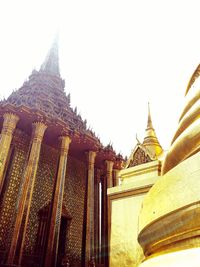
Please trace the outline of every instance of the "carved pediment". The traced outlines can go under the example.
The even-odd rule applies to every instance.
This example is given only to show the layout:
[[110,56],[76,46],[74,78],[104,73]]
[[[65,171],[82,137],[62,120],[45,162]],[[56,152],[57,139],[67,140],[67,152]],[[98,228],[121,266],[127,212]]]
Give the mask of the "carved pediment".
[[140,143],[138,143],[135,147],[126,163],[125,168],[133,167],[139,165],[150,162],[156,160],[156,159],[146,147]]
[[141,164],[147,163],[151,161],[152,161],[150,157],[146,152],[145,154],[145,151],[139,147],[138,147],[130,160],[128,167],[129,169],[129,167],[133,167]]

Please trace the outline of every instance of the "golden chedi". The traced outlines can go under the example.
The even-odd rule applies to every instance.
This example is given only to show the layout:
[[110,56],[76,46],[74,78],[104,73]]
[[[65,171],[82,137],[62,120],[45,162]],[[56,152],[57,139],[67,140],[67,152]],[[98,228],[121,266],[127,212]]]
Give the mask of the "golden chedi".
[[162,176],[155,184],[144,199],[139,219],[139,231],[138,240],[143,249],[146,259],[140,266],[144,267],[171,266],[199,266],[200,254],[200,188],[200,94],[200,84],[199,86],[200,64],[192,75],[187,88],[185,97],[186,101],[185,106],[180,118],[178,128],[175,134],[170,148],[164,160],[162,168]]

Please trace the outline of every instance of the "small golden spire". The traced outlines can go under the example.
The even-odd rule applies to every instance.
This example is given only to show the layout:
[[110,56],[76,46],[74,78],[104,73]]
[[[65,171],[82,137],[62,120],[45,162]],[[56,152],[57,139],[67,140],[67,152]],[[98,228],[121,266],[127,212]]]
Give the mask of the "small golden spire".
[[151,119],[150,106],[149,101],[148,104],[148,116],[147,129],[152,128],[153,130],[152,120]]
[[155,131],[153,127],[151,116],[150,109],[150,105],[148,102],[148,119],[147,123],[146,134],[144,139],[143,144],[151,153],[154,158],[161,154],[161,153],[163,150],[157,138]]

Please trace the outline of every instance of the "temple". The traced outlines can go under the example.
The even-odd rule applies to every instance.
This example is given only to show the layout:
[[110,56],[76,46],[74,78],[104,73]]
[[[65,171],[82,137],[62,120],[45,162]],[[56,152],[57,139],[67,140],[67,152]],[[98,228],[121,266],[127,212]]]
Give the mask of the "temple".
[[1,132],[0,143],[0,266],[43,266],[47,267],[58,266],[108,266],[107,188],[114,186],[117,180],[116,174],[122,167],[123,158],[120,154],[116,154],[111,145],[104,147],[94,133],[88,129],[86,120],[82,120],[81,116],[77,114],[77,109],[70,106],[70,94],[66,95],[64,90],[65,82],[60,76],[58,50],[58,44],[55,40],[39,71],[33,70],[30,76],[19,89],[15,91],[6,99],[0,102],[0,128]]
[[77,109],[70,106],[70,94],[65,94],[65,83],[60,74],[58,43],[56,39],[39,70],[34,70],[22,86],[6,99],[0,101],[0,263],[0,267],[62,267],[178,267],[189,266],[198,267],[200,260],[200,200],[200,91],[199,86],[200,64],[189,81],[186,91],[184,107],[169,150],[164,151],[158,139],[154,127],[149,104],[147,114],[147,124],[143,141],[136,137],[135,145],[129,158],[125,161],[121,155],[116,153],[111,145],[103,146],[99,138],[87,126],[87,121],[77,114]]

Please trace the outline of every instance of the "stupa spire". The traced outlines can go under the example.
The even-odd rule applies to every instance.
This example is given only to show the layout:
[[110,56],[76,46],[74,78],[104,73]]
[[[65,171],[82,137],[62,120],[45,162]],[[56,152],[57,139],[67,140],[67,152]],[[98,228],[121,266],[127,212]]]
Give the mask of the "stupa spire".
[[163,151],[161,146],[157,138],[156,133],[153,127],[151,116],[150,108],[150,104],[148,102],[148,116],[146,132],[145,137],[143,143],[144,146],[151,152],[152,156],[157,157]]
[[148,115],[147,128],[148,129],[152,128],[153,130],[152,119],[151,118],[150,105],[148,101]]
[[59,37],[57,33],[56,35],[53,42],[51,47],[42,65],[41,66],[40,71],[42,71],[55,75],[60,76],[59,61],[59,51],[58,47]]

